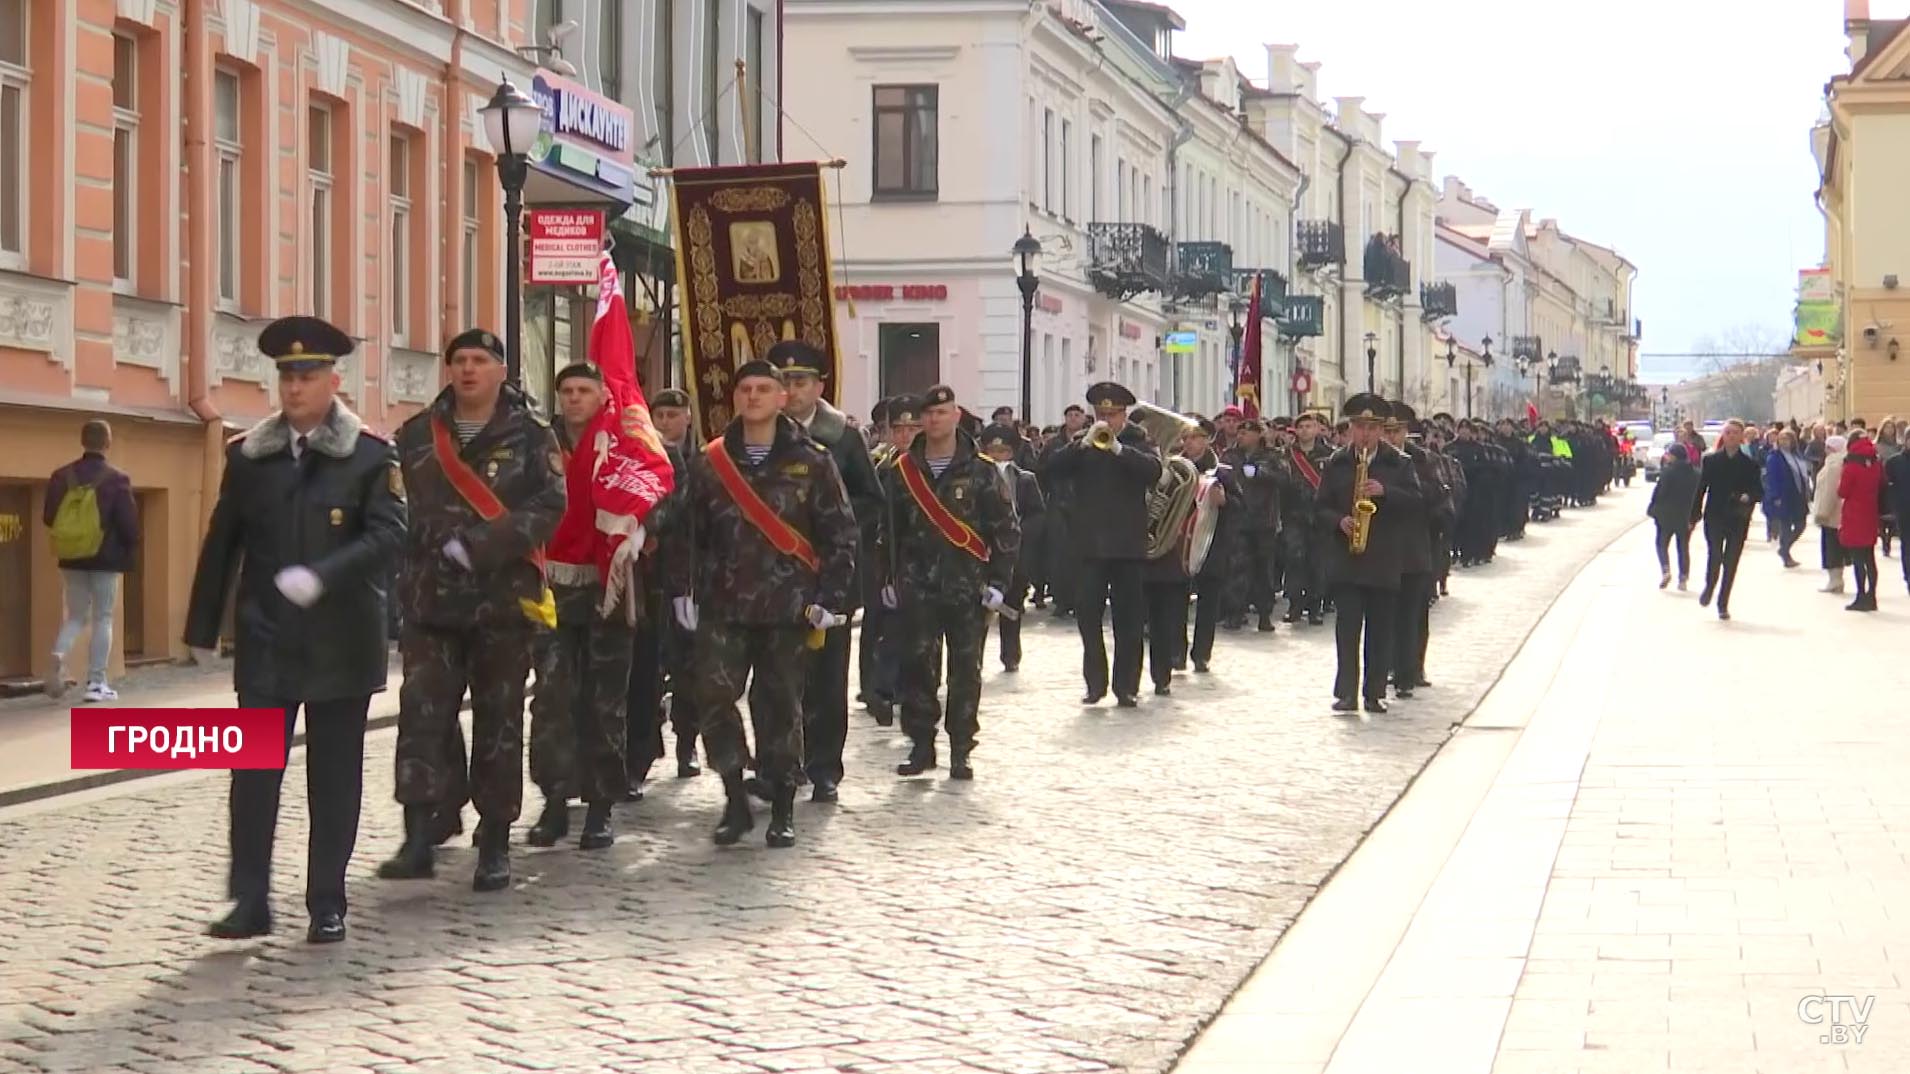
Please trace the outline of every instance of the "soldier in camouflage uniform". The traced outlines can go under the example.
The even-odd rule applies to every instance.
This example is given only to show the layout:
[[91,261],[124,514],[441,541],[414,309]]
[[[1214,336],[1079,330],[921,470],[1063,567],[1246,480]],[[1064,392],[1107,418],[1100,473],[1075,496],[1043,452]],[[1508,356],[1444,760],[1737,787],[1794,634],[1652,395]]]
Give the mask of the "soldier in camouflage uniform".
[[472,884],[479,891],[499,890],[510,884],[509,829],[520,811],[523,780],[522,732],[525,683],[531,662],[533,618],[552,619],[539,550],[554,531],[566,505],[563,456],[549,426],[535,416],[521,390],[507,383],[503,345],[493,333],[472,329],[453,339],[444,351],[451,381],[431,405],[400,428],[396,443],[411,507],[404,573],[403,681],[396,755],[396,795],[405,812],[405,844],[378,872],[387,879],[427,878],[433,871],[434,812],[460,795],[466,776],[453,748],[462,697],[470,688],[474,720],[468,785],[480,818],[476,839],[481,853]]
[[1317,414],[1301,413],[1294,423],[1295,442],[1286,450],[1286,494],[1282,497],[1285,585],[1288,600],[1287,623],[1297,623],[1303,616],[1311,626],[1324,623],[1323,604],[1327,595],[1322,569],[1323,537],[1317,530],[1315,503],[1325,464],[1334,450],[1323,434],[1327,426]]
[[890,571],[881,598],[898,613],[905,642],[902,664],[902,723],[913,744],[909,758],[895,769],[899,775],[914,776],[937,767],[936,743],[943,653],[948,661],[947,729],[950,741],[952,779],[973,779],[969,758],[977,737],[982,662],[990,611],[1004,610],[1021,541],[1012,488],[994,461],[979,452],[974,437],[957,426],[963,416],[951,388],[937,385],[922,397],[923,432],[901,458],[883,471],[886,510],[885,555],[878,563]]
[[666,587],[678,623],[695,634],[691,689],[701,721],[708,764],[722,776],[728,804],[712,838],[719,845],[732,845],[755,826],[742,773],[749,759],[738,701],[749,687],[758,771],[770,787],[773,814],[766,841],[772,847],[794,846],[793,811],[796,783],[804,757],[801,694],[811,634],[840,626],[852,597],[859,532],[840,474],[829,451],[808,437],[794,420],[781,414],[785,391],[775,367],[761,360],[746,362],[734,372],[734,421],[691,461],[681,503],[694,555],[667,563]]
[[1232,511],[1234,599],[1236,603],[1227,616],[1230,630],[1244,625],[1244,613],[1250,604],[1257,610],[1259,631],[1270,632],[1275,629],[1273,618],[1276,597],[1275,554],[1280,531],[1282,488],[1285,478],[1285,462],[1263,441],[1264,425],[1256,419],[1246,419],[1237,426],[1235,446],[1220,457],[1231,470],[1240,496]]

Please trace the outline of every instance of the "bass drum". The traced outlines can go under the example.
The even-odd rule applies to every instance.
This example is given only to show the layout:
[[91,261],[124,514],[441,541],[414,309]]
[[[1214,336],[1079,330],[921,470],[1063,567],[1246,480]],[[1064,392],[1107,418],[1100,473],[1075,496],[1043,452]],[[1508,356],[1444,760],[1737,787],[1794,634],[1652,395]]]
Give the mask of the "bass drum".
[[1183,569],[1189,578],[1195,578],[1200,573],[1212,548],[1222,512],[1214,503],[1212,493],[1218,482],[1210,475],[1199,478],[1194,507],[1184,524],[1181,544]]

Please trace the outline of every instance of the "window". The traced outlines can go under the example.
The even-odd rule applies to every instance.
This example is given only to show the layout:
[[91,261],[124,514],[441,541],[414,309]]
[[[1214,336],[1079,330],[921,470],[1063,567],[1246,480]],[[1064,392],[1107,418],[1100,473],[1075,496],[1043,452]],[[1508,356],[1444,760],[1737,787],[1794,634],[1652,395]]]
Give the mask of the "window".
[[601,14],[597,31],[598,35],[599,68],[603,95],[613,100],[621,100],[622,66],[621,47],[622,43],[621,14],[623,5],[618,3],[607,3],[599,6]]
[[138,161],[136,137],[139,121],[137,42],[129,36],[114,34],[114,70],[112,88],[114,112],[113,153],[113,270],[116,288],[130,289],[134,277],[136,261],[135,254]]
[[746,10],[746,74],[751,81],[749,89],[749,101],[751,113],[748,119],[753,162],[759,163],[775,156],[764,145],[765,125],[764,117],[766,69],[765,34],[765,16],[763,10],[749,6]]
[[1041,207],[1052,214],[1054,206],[1054,123],[1055,117],[1052,109],[1044,109],[1042,127],[1042,192]]
[[214,81],[216,168],[216,243],[218,302],[228,307],[236,307],[240,299],[240,241],[241,203],[240,154],[241,150],[240,77],[236,72],[222,69],[215,72]]
[[703,120],[705,139],[705,163],[715,165],[720,163],[719,150],[720,118],[723,102],[727,99],[723,93],[721,74],[726,67],[720,61],[720,9],[722,5],[710,0],[703,5],[707,21],[703,29],[705,53],[702,59],[704,66],[704,100],[706,111]]
[[406,135],[395,133],[390,136],[388,182],[390,193],[391,217],[390,257],[392,305],[391,331],[393,342],[401,346],[407,345],[410,325],[411,263],[411,146]]
[[674,60],[675,0],[654,0],[656,23],[654,30],[653,95],[657,112],[658,158],[665,166],[673,162],[676,143],[674,127]]
[[878,196],[933,197],[937,194],[938,166],[937,118],[938,86],[876,86],[873,91],[874,123],[874,193]]
[[30,72],[26,69],[27,0],[0,0],[0,266],[24,267],[27,178],[25,162],[26,96]]
[[311,302],[313,315],[328,318],[332,316],[332,282],[333,260],[330,253],[333,241],[333,165],[332,161],[333,115],[330,106],[315,104],[308,109],[308,182],[310,190],[311,283]]
[[479,169],[476,162],[469,160],[464,162],[461,248],[462,284],[460,324],[473,325],[478,322],[477,299],[477,275],[479,264],[478,250],[480,221],[478,214],[479,199],[478,195]]
[[1088,172],[1088,195],[1090,200],[1088,218],[1093,223],[1101,220],[1100,205],[1100,180],[1102,161],[1102,138],[1098,135],[1092,135],[1090,140]]
[[1070,161],[1072,141],[1072,123],[1064,119],[1061,124],[1059,149],[1060,163],[1061,215],[1065,218],[1072,218],[1071,177]]
[[1127,166],[1125,160],[1117,160],[1115,193],[1116,203],[1116,223],[1128,223],[1127,176]]

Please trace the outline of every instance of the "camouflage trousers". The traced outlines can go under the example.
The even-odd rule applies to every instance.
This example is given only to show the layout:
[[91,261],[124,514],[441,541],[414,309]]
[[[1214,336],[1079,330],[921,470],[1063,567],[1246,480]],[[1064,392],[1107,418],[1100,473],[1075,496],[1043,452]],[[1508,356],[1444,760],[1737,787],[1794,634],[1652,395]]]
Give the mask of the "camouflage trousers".
[[627,693],[634,649],[631,631],[620,609],[606,620],[597,613],[598,587],[553,586],[559,623],[544,641],[538,665],[537,690],[530,703],[530,776],[548,799],[560,800],[575,796],[592,803],[620,802],[629,782],[625,770]]
[[482,819],[496,823],[513,823],[521,808],[523,777],[522,739],[525,686],[532,659],[533,635],[528,621],[522,627],[486,625],[459,630],[406,624],[400,643],[404,671],[396,750],[396,798],[401,804],[455,807],[461,804],[467,784],[459,722],[461,703],[468,686],[472,698],[473,722],[468,785],[471,799]]
[[944,714],[939,700],[944,656],[946,652],[948,685],[946,712],[946,727],[952,750],[964,754],[973,748],[977,737],[983,651],[988,629],[988,612],[976,602],[923,602],[905,606],[898,611],[903,641],[900,653],[901,727],[915,745],[933,745]]
[[804,761],[802,689],[806,668],[806,626],[765,626],[705,621],[695,635],[691,692],[699,718],[709,767],[724,775],[740,774],[748,765],[750,755],[738,702],[748,690],[751,702],[751,722],[756,733],[755,767],[760,776],[773,784],[795,783]]

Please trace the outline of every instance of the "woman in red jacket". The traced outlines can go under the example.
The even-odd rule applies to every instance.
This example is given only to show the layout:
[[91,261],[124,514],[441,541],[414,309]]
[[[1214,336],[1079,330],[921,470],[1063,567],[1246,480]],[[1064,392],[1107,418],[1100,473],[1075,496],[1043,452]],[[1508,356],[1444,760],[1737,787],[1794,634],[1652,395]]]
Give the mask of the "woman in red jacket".
[[1847,611],[1876,611],[1878,573],[1874,551],[1880,528],[1880,506],[1884,477],[1875,443],[1867,437],[1852,439],[1848,449],[1845,465],[1838,484],[1838,494],[1842,502],[1842,518],[1838,537],[1856,576],[1857,594]]

